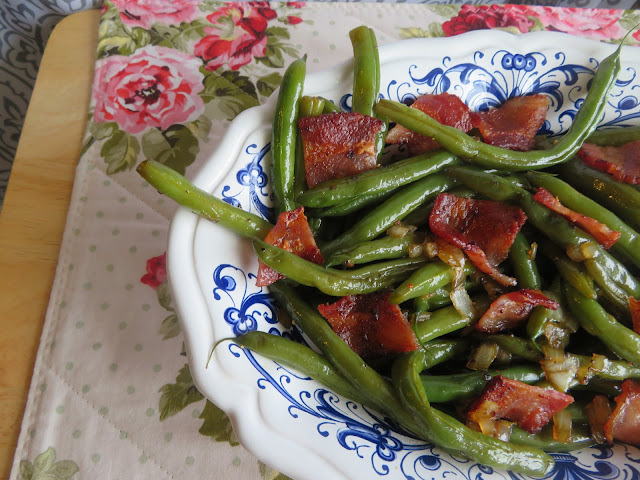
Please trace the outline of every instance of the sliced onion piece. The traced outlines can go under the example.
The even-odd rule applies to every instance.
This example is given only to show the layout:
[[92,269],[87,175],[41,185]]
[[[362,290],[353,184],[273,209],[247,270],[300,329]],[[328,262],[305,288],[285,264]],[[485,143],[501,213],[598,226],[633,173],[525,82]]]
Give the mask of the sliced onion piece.
[[413,225],[409,225],[404,223],[400,221],[397,221],[387,229],[386,234],[391,237],[396,238],[402,238],[406,235],[415,231],[417,227]]
[[591,432],[591,436],[593,440],[599,443],[606,443],[606,436],[604,427],[612,412],[609,402],[605,396],[601,395],[596,395],[592,401],[585,407]]
[[492,342],[484,342],[477,347],[471,354],[466,367],[473,370],[488,370],[498,354],[499,348],[497,344]]
[[569,354],[565,354],[562,350],[548,346],[543,346],[543,352],[546,358],[540,362],[545,374],[546,378],[555,389],[564,392],[566,392],[576,379],[580,363],[578,358]]
[[559,412],[553,416],[553,436],[554,440],[559,441],[565,443],[572,443],[572,415],[568,410],[564,409]]

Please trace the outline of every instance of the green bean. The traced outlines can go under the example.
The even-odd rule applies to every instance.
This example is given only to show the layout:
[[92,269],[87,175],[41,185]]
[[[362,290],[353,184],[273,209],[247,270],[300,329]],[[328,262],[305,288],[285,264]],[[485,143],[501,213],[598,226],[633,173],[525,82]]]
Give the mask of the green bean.
[[601,339],[608,348],[625,360],[640,366],[640,336],[614,319],[597,301],[587,298],[570,285],[565,284],[564,292],[569,307],[575,317],[587,332]]
[[565,181],[584,194],[611,210],[630,226],[635,229],[640,229],[640,193],[633,186],[617,181],[607,174],[588,167],[577,157],[561,166],[558,170],[559,174]]
[[629,127],[598,130],[594,131],[584,142],[601,146],[621,146],[627,143],[640,140],[640,126],[633,126]]
[[[456,275],[456,268],[436,259],[418,270],[399,286],[394,290],[389,298],[390,303],[399,304],[414,298],[432,293],[441,288],[451,283],[454,279]],[[470,262],[465,262],[463,269],[464,275],[469,275],[475,272],[475,269]]]
[[321,97],[313,96],[303,96],[300,98],[299,109],[299,117],[320,116],[324,111],[324,106],[327,100]]
[[327,207],[337,205],[356,197],[363,195],[371,195],[382,194],[390,190],[410,183],[437,172],[448,166],[460,164],[459,160],[453,155],[447,152],[430,152],[375,169],[366,171],[353,176],[340,178],[324,182],[307,191],[295,199],[298,202],[306,207]]
[[482,296],[474,298],[476,310],[476,315],[470,317],[466,317],[461,314],[452,306],[442,308],[431,313],[424,318],[419,318],[414,325],[414,331],[418,339],[422,344],[452,332],[460,330],[473,324],[489,306],[490,302],[487,297]]
[[340,112],[340,108],[334,104],[334,103],[329,100],[325,99],[323,113],[327,114],[330,113],[338,113]]
[[589,430],[586,426],[574,425],[572,429],[572,437],[573,441],[569,443],[558,441],[553,438],[552,428],[547,428],[538,434],[533,434],[526,432],[515,425],[513,429],[509,440],[515,444],[522,445],[540,449],[549,452],[564,452],[586,448],[597,443],[591,439]]
[[353,270],[338,270],[331,268],[326,268],[303,259],[292,253],[259,240],[254,240],[254,248],[259,259],[267,265],[288,278],[303,285],[315,287],[326,295],[339,296],[368,293],[384,288],[404,279],[414,270],[424,263],[424,260],[404,258],[379,263]]
[[242,236],[255,239],[263,239],[273,226],[268,222],[260,217],[236,207],[232,206],[195,186],[186,178],[168,166],[152,160],[145,160],[138,165],[137,172],[159,192],[169,197],[184,207],[205,218],[221,225]]
[[431,441],[453,455],[461,455],[488,466],[502,468],[534,476],[541,476],[549,472],[553,466],[553,459],[540,450],[518,445],[510,444],[470,429],[454,418],[432,407],[421,383],[420,375],[425,363],[424,352],[419,350],[401,356],[394,362],[392,373],[393,384],[403,405],[428,434]]
[[532,246],[521,231],[515,237],[514,241],[510,249],[509,258],[517,279],[519,288],[537,289],[541,290],[541,280],[535,260],[535,257],[531,254]]
[[615,51],[601,62],[593,78],[587,95],[566,134],[549,150],[518,152],[490,145],[477,140],[458,129],[441,124],[418,109],[408,107],[401,103],[388,100],[379,100],[374,110],[378,115],[394,121],[415,132],[432,138],[449,151],[473,163],[489,168],[512,170],[526,170],[537,169],[565,162],[577,152],[587,137],[595,130],[606,105],[609,90],[614,83],[620,68],[621,44]]
[[328,207],[317,209],[316,214],[322,217],[341,217],[357,211],[375,203],[381,203],[390,197],[398,191],[398,189],[393,189],[388,191],[378,191],[355,196],[341,203]]
[[532,183],[549,191],[565,206],[570,209],[599,221],[615,231],[621,232],[617,242],[611,247],[611,251],[620,255],[640,268],[640,235],[616,215],[588,197],[582,194],[556,176],[539,172],[530,172],[527,176]]
[[367,214],[348,230],[333,240],[321,247],[322,254],[327,257],[339,250],[357,243],[375,238],[382,233],[396,221],[402,219],[413,210],[430,199],[452,187],[456,182],[440,174],[434,174],[412,183],[391,197],[382,204]]
[[382,260],[387,260],[397,258],[407,257],[409,252],[409,246],[420,242],[421,238],[415,234],[408,234],[403,237],[399,238],[388,236],[379,239],[360,243],[346,249],[335,252],[325,260],[325,266],[343,265],[348,266]]
[[535,344],[529,340],[522,338],[509,335],[495,334],[485,338],[490,341],[496,343],[500,348],[517,357],[534,362],[538,362],[544,358]]
[[[373,107],[378,99],[380,87],[380,66],[377,40],[373,30],[365,26],[360,26],[350,31],[349,34],[352,44],[354,56],[354,79],[351,111],[374,117]],[[387,130],[387,122],[385,121],[382,131],[377,133],[375,141],[376,151],[379,156],[382,152]]]
[[497,375],[501,375],[507,378],[520,381],[529,384],[534,384],[544,378],[544,371],[538,366],[528,366],[520,365],[499,370],[475,371],[445,375],[421,375],[421,381],[426,394],[430,401],[434,403],[442,403],[468,400],[480,394],[486,385],[489,379]]
[[352,111],[360,113],[364,115],[373,116],[373,107],[378,98],[379,82],[379,74],[378,63],[375,58],[378,53],[375,44],[375,37],[371,29],[365,26],[360,26],[350,31],[349,34],[352,44],[354,56],[354,80],[352,102]]
[[361,397],[360,391],[344,378],[340,372],[324,357],[309,347],[283,337],[258,331],[253,331],[230,340],[259,354],[284,365],[295,369],[321,383],[338,394],[356,402],[363,403],[367,400]]
[[581,367],[588,367],[591,374],[595,377],[605,380],[618,381],[622,381],[628,378],[640,378],[640,366],[636,366],[625,361],[616,360],[612,360],[602,355],[588,356],[571,354],[579,360]]
[[301,99],[306,69],[306,56],[291,63],[285,72],[280,87],[274,116],[271,145],[272,171],[271,182],[276,213],[280,213],[295,209],[294,190],[296,155],[296,141],[298,125],[300,97]]

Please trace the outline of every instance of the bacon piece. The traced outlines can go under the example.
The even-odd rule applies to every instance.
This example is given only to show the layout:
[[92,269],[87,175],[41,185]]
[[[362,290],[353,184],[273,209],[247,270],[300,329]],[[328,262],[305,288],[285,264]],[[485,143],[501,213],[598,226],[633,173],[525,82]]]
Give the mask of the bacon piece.
[[640,382],[629,379],[625,379],[622,384],[622,393],[615,398],[616,406],[605,426],[605,434],[608,442],[613,442],[613,439],[636,445],[640,445]]
[[462,198],[451,194],[442,193],[437,196],[429,220],[430,227],[433,233],[463,250],[478,269],[488,274],[503,285],[516,285],[515,279],[503,274],[496,268],[498,264],[505,260],[516,235],[526,220],[526,216],[520,208],[489,200],[479,200]]
[[[306,217],[304,214],[304,207],[299,207],[294,210],[283,212],[278,218],[276,225],[271,229],[265,238],[265,242],[283,249],[295,254],[304,259],[317,264],[322,264],[324,260],[317,246]],[[259,267],[256,282],[257,286],[267,286],[285,277],[259,260]]]
[[544,123],[549,103],[547,95],[537,94],[511,98],[498,108],[483,112],[476,112],[471,114],[473,126],[479,129],[485,143],[513,150],[524,151],[533,149],[535,136]]
[[347,344],[353,351],[363,357],[371,357],[397,354],[417,350],[419,344],[412,329],[402,313],[399,306],[390,304],[388,300],[390,292],[374,292],[376,293],[345,296],[333,304],[319,305],[318,310],[328,321],[332,328]]
[[601,244],[607,249],[617,242],[620,236],[620,232],[612,230],[606,225],[592,218],[571,210],[563,205],[558,198],[552,195],[549,191],[544,188],[540,187],[534,197],[535,200],[544,205],[550,209],[566,218],[571,222],[583,229],[591,235]]
[[491,423],[498,419],[505,419],[516,423],[529,433],[538,433],[549,421],[556,414],[574,401],[573,396],[551,389],[547,389],[530,385],[498,375],[494,377],[489,381],[480,397],[473,401],[467,412],[468,418],[472,421],[478,423],[483,431],[490,430]]
[[555,311],[559,307],[558,303],[550,299],[538,290],[532,289],[522,289],[517,291],[512,292],[502,295],[492,302],[489,308],[481,317],[476,325],[476,329],[483,332],[491,334],[514,328],[527,319],[533,308],[540,305]]
[[615,179],[628,184],[640,184],[640,140],[617,147],[611,146],[601,146],[585,143],[578,152],[579,158],[587,165],[597,170],[611,174]]
[[[432,94],[419,96],[411,106],[427,114],[442,124],[454,127],[464,132],[468,132],[472,127],[469,107],[456,96],[448,93]],[[396,125],[387,133],[386,142],[390,144],[396,144],[407,145],[410,155],[417,155],[441,147],[436,141],[429,137],[418,134],[400,125]]]
[[307,185],[311,188],[319,183],[336,178],[348,176],[377,167],[377,155],[375,143],[375,136],[383,128],[383,122],[376,118],[356,113],[334,113],[311,117],[300,117],[299,124],[304,151]]
[[635,299],[635,298],[630,296],[628,301],[632,318],[633,325],[633,329],[636,333],[640,334],[640,300]]

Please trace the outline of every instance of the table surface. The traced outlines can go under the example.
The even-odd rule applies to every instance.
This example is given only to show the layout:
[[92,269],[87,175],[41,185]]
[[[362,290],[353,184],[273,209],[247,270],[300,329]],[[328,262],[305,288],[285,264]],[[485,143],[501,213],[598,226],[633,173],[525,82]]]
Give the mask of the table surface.
[[93,10],[72,15],[63,20],[54,30],[48,42],[21,136],[0,220],[0,265],[4,266],[0,280],[0,311],[6,312],[0,318],[0,407],[0,480],[8,479],[19,432],[56,266],[73,185],[75,168],[80,155],[88,109],[95,58],[99,17],[99,10]]

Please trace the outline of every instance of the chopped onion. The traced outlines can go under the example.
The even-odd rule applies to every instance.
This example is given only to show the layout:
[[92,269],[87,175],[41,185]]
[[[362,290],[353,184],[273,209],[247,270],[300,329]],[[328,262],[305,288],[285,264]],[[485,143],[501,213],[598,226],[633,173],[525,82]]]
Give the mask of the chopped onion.
[[498,355],[498,345],[492,342],[483,342],[471,353],[466,367],[473,370],[488,370],[491,365]]
[[564,409],[559,412],[553,416],[553,436],[554,440],[559,441],[565,443],[572,443],[572,418],[571,414],[568,410]]
[[591,436],[593,440],[599,443],[606,443],[605,426],[612,412],[609,402],[605,396],[601,395],[596,395],[592,401],[584,408],[587,415],[589,424],[591,431]]
[[424,252],[425,252],[427,257],[429,258],[433,258],[437,256],[438,254],[438,247],[437,243],[429,239],[428,239],[423,243]]
[[409,244],[408,249],[408,254],[410,258],[416,258],[423,255],[423,248],[422,244]]
[[464,318],[476,318],[476,310],[472,300],[464,286],[464,281],[453,288],[450,293],[450,297],[453,305],[457,312]]
[[567,255],[575,262],[582,262],[586,260],[594,258],[597,254],[598,250],[598,242],[587,242],[581,245],[577,245],[571,244],[566,250]]
[[387,229],[386,234],[391,237],[396,238],[402,238],[406,235],[415,231],[417,227],[413,225],[404,224],[404,223],[400,221],[396,221],[392,226]]
[[536,258],[537,254],[538,246],[537,242],[534,242],[530,244],[530,250],[527,251],[527,257],[528,257],[530,261],[534,261]]
[[495,421],[495,433],[493,436],[498,439],[507,442],[510,440],[511,435],[513,427],[513,423],[503,419]]
[[559,391],[566,392],[576,379],[580,363],[578,358],[569,354],[565,354],[562,350],[548,346],[543,346],[543,352],[546,358],[540,362],[545,374],[546,378],[553,387]]

